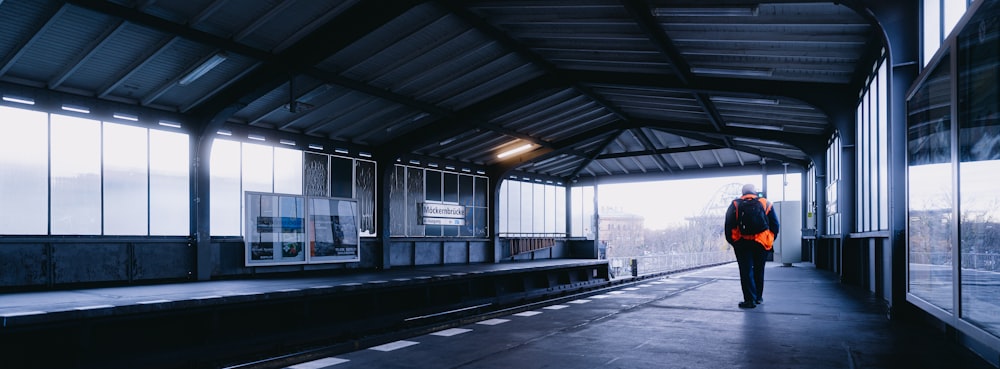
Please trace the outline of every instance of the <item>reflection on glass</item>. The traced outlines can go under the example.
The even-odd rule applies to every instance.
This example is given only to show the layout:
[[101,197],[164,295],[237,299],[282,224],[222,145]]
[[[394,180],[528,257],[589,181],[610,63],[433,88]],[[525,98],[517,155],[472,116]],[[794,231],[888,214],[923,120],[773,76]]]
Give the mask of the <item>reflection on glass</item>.
[[99,121],[53,114],[51,120],[51,234],[99,235],[101,231],[101,129]]
[[48,117],[46,113],[0,106],[0,174],[0,213],[0,234],[37,235],[44,235],[48,233]]
[[147,204],[148,190],[147,159],[148,147],[148,129],[111,123],[105,123],[103,128],[104,164],[103,182],[104,200],[104,235],[146,235],[148,231],[148,208]]
[[957,39],[961,51],[958,58],[959,86],[959,158],[961,283],[961,318],[1000,337],[1000,244],[1000,196],[996,185],[1000,180],[1000,89],[1000,78],[1000,34],[996,12],[988,16],[977,15],[989,13],[981,9]]
[[909,199],[908,229],[909,253],[909,292],[949,312],[954,311],[953,296],[954,265],[953,232],[954,228],[951,148],[950,85],[948,58],[943,58],[908,102],[907,136]]

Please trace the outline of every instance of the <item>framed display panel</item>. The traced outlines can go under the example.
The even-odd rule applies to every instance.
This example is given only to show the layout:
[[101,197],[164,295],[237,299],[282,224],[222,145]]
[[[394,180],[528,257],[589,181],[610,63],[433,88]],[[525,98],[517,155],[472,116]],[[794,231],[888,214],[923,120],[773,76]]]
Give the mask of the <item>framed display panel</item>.
[[359,207],[357,200],[338,198],[324,198],[308,197],[308,208],[309,214],[308,220],[309,250],[309,261],[317,263],[326,262],[353,262],[360,261]]
[[357,201],[348,199],[254,192],[245,192],[246,203],[245,266],[282,265],[360,261],[358,211]]

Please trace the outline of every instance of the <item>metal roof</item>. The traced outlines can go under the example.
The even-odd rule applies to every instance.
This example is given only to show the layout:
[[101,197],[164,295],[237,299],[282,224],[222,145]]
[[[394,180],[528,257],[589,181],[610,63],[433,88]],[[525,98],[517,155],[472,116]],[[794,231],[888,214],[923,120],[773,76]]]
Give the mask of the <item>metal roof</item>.
[[[592,177],[697,175],[705,170],[760,169],[761,162],[806,167],[835,131],[824,96],[856,97],[883,47],[877,24],[851,1],[615,0],[536,1],[210,0],[160,1],[104,0],[7,0],[0,3],[0,89],[25,94],[52,93],[111,102],[120,106],[178,114],[207,132],[214,127],[267,133],[346,144],[388,160],[409,156],[477,165],[496,173],[516,172],[567,180]],[[498,152],[528,143],[532,149],[511,158],[497,158]],[[193,81],[183,78],[213,60],[218,63]]]

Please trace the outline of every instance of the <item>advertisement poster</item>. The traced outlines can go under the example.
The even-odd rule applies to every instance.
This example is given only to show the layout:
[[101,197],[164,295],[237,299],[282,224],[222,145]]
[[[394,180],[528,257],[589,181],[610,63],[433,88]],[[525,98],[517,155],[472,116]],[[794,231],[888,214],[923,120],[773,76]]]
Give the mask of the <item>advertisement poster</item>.
[[358,220],[358,202],[350,199],[251,192],[246,192],[246,230],[245,237],[246,257],[245,266],[266,265],[280,265],[360,261],[360,236]]

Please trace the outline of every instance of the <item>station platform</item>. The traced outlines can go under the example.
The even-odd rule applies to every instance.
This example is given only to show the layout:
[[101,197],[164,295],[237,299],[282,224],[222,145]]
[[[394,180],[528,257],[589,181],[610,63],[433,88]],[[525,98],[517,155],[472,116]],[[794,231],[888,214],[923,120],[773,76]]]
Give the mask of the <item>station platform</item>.
[[[611,282],[607,261],[584,259],[548,259],[484,264],[444,265],[350,272],[303,277],[262,276],[254,279],[225,280],[0,294],[0,355],[4,368],[216,368],[246,357],[276,355],[329,342],[340,342],[502,308],[523,303],[607,286]],[[58,355],[39,354],[46,348],[58,348]]]
[[585,296],[571,297],[452,326],[443,326],[423,333],[333,355],[315,357],[282,367],[293,369],[404,368],[690,368],[800,368],[804,369],[887,368],[945,368],[990,369],[990,364],[925,325],[888,321],[882,305],[863,290],[840,284],[835,275],[815,268],[811,263],[797,263],[788,268],[777,263],[766,264],[764,302],[753,310],[736,307],[741,297],[736,263],[725,265],[642,280]]

